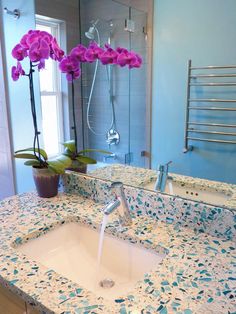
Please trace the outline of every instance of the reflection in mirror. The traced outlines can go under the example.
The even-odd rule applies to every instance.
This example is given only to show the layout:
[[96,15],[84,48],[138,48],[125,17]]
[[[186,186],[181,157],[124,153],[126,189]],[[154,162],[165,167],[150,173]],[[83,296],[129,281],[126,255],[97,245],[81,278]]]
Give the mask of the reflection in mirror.
[[95,169],[88,173],[88,175],[105,180],[116,181],[122,181],[124,184],[152,191],[158,193],[162,192],[170,195],[205,203],[222,207],[236,209],[236,185],[203,179],[180,175],[169,172],[166,166],[160,166],[157,171],[149,169],[140,168],[124,165],[115,164]]
[[91,157],[93,157],[101,163],[113,163],[130,164],[142,167],[145,167],[145,157],[140,153],[146,150],[147,137],[146,132],[148,127],[145,118],[146,114],[147,80],[147,40],[146,36],[147,20],[147,13],[133,8],[115,1],[107,0],[95,1],[97,0],[80,0],[80,7],[81,29],[81,41],[86,47],[91,40],[96,40],[101,47],[107,43],[113,47],[125,47],[142,55],[143,61],[142,67],[138,69],[133,69],[123,68],[111,65],[105,66],[100,63],[90,64],[84,64],[82,72],[82,93],[83,123],[83,139],[85,148],[105,149],[111,151],[110,155],[103,155],[94,153]]
[[[232,29],[228,17],[233,11],[229,4],[220,4],[213,13],[209,1],[194,2],[184,1],[184,5],[173,9],[171,1],[146,1],[146,5],[142,5],[140,1],[86,0],[60,1],[60,5],[53,5],[53,1],[35,0],[37,14],[60,23],[61,42],[68,52],[80,42],[87,46],[92,39],[103,45],[107,43],[114,47],[123,46],[130,50],[134,50],[142,55],[143,63],[141,69],[128,69],[98,64],[82,64],[82,78],[76,82],[76,114],[78,125],[79,149],[91,148],[109,150],[111,154],[105,155],[94,152],[88,155],[97,160],[97,164],[88,167],[88,175],[110,180],[118,180],[130,185],[217,205],[235,208],[235,137],[236,123],[235,108],[236,98],[235,85],[235,61],[236,49],[223,29],[216,37],[215,30],[218,26],[218,20],[223,21],[226,29]],[[68,126],[71,119],[71,96],[66,82],[62,78],[61,91],[64,139],[72,138],[71,130]],[[193,11],[197,12],[201,18],[201,26],[197,17],[188,13]],[[219,37],[224,38],[224,44],[220,44]],[[188,70],[187,63],[191,58],[192,62]],[[218,65],[214,68],[205,67],[210,65]],[[170,166],[166,165],[169,160],[173,160]],[[208,28],[209,20],[213,28]],[[152,44],[152,31],[154,39]],[[193,145],[193,150],[188,149]]]

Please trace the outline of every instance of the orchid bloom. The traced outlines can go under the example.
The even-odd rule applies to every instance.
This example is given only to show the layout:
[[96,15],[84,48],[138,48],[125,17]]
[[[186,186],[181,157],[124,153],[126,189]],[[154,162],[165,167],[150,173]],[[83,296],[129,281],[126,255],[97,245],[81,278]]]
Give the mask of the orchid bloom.
[[[39,71],[40,70],[45,68],[45,60],[51,58],[57,61],[61,61],[64,55],[64,51],[60,48],[55,38],[50,34],[44,31],[36,30],[30,30],[27,34],[23,35],[19,43],[14,47],[12,51],[12,55],[18,62],[23,60],[28,57],[33,66],[37,66]],[[19,69],[19,65],[17,62],[17,66],[12,67],[12,76],[13,80],[17,80],[22,73],[23,69]]]
[[29,49],[29,57],[32,62],[38,62],[43,59],[48,59],[50,54],[50,48],[48,44],[43,38],[39,38],[39,40],[33,42]]
[[25,74],[24,70],[23,70],[20,62],[18,60],[17,65],[18,66],[13,66],[12,69],[12,77],[14,81],[17,81],[21,75],[25,75]]
[[17,44],[13,49],[12,52],[12,56],[16,59],[18,60],[16,61],[22,61],[27,55],[27,51],[25,47],[21,46],[21,44]]
[[95,61],[100,58],[100,57],[104,51],[101,47],[99,47],[97,43],[94,41],[92,41],[89,45],[89,46],[85,53],[85,58],[87,62],[91,63]]
[[77,79],[80,75],[81,74],[80,65],[79,61],[74,57],[69,55],[62,59],[59,65],[59,67],[62,72],[67,74],[66,77],[68,81],[72,81],[73,79]]
[[118,52],[117,63],[119,65],[122,67],[128,65],[129,68],[138,68],[140,67],[142,63],[142,59],[140,55],[132,51],[129,52],[128,50],[124,48],[118,47],[116,51]]
[[64,73],[66,73],[66,77],[68,81],[72,82],[76,78],[80,77],[81,73],[80,67],[80,63],[86,63],[84,62],[92,63],[98,60],[104,65],[113,64],[118,65],[122,67],[127,66],[131,69],[140,67],[142,63],[142,59],[140,55],[133,51],[129,51],[125,48],[119,47],[115,49],[111,48],[110,44],[105,44],[105,48],[101,48],[95,41],[91,41],[88,48],[87,48],[81,44],[77,45],[76,47],[71,50],[70,54],[62,59],[59,65],[60,70]]
[[79,45],[72,49],[70,53],[70,55],[74,57],[80,62],[86,62],[85,54],[87,50],[87,48],[81,44],[79,44]]
[[116,51],[109,46],[111,45],[106,44],[105,46],[106,50],[101,54],[99,60],[100,58],[100,60],[103,65],[112,64],[116,64],[118,55],[117,51]]

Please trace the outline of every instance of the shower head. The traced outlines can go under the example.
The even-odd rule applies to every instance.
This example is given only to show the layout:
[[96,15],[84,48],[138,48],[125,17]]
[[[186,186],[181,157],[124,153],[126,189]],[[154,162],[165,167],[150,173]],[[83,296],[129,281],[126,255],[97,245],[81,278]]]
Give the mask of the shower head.
[[88,39],[93,40],[95,36],[94,35],[95,31],[95,27],[93,26],[92,25],[86,33],[85,31],[85,35]]
[[95,20],[97,21],[91,21],[92,26],[90,26],[88,31],[84,33],[86,34],[85,35],[88,39],[93,40],[94,40],[95,36],[96,26],[99,21],[100,20]]

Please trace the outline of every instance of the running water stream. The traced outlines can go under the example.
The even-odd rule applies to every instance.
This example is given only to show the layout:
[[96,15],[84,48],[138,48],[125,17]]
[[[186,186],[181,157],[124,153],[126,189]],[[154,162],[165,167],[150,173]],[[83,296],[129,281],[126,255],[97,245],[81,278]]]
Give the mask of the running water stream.
[[169,192],[172,196],[174,194],[173,187],[173,185],[172,180],[169,180],[168,183]]
[[103,250],[104,236],[105,229],[108,221],[108,215],[104,214],[101,227],[99,241],[98,249],[97,262],[97,269],[99,270],[101,262],[102,252]]

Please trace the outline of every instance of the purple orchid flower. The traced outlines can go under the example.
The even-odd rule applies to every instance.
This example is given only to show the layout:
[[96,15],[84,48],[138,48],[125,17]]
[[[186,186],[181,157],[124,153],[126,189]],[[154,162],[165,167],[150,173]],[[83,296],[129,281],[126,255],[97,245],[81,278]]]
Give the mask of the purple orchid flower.
[[66,77],[69,82],[71,82],[76,79],[80,77],[81,73],[80,67],[77,71],[69,73],[66,74]]
[[[45,68],[45,59],[51,58],[57,61],[61,61],[64,55],[64,51],[60,48],[55,38],[50,34],[45,31],[35,30],[30,30],[24,35],[23,35],[19,43],[13,48],[12,52],[12,56],[19,61],[21,61],[28,56],[31,62],[32,62],[32,66],[37,66],[39,71]],[[18,73],[16,67],[13,70],[13,77],[18,79]]]
[[20,62],[18,60],[17,65],[18,66],[13,66],[11,72],[12,79],[15,81],[17,81],[21,75],[25,75],[25,71],[23,70]]
[[19,61],[22,61],[27,55],[27,51],[24,47],[19,44],[18,44],[13,48],[12,52],[12,56]]
[[117,64],[121,66],[122,67],[126,66],[129,62],[129,58],[128,53],[124,52],[122,52],[118,55],[117,60]]
[[39,37],[39,40],[33,42],[29,49],[29,57],[32,62],[38,62],[43,59],[48,59],[50,55],[50,48],[47,42],[42,38],[40,39]]
[[45,69],[45,60],[43,59],[41,59],[38,65],[38,69],[39,71],[43,69]]
[[72,49],[70,53],[70,55],[74,57],[80,62],[86,62],[85,54],[87,50],[87,48],[81,44],[79,44],[79,45]]
[[64,73],[66,73],[66,77],[69,82],[71,82],[75,79],[76,79],[81,76],[80,63],[76,57],[68,55],[62,59],[59,65],[60,70]]
[[111,45],[106,44],[105,46],[106,50],[101,54],[99,58],[102,64],[104,65],[111,64],[115,64],[117,63],[117,59],[118,55],[117,51],[116,51],[109,46]]
[[85,58],[87,62],[91,63],[95,61],[100,58],[100,57],[104,51],[101,47],[99,47],[97,43],[94,41],[92,41],[89,45],[89,46],[86,52],[85,53]]
[[130,69],[136,67],[134,68],[138,68],[140,67],[142,63],[142,59],[141,56],[136,53],[132,51],[130,52],[126,49],[118,47],[117,51],[119,54],[117,58],[117,64],[123,67],[127,65],[128,65]]
[[142,63],[142,59],[140,55],[132,51],[129,54],[129,66],[130,70],[132,68],[138,68],[140,67]]
[[54,37],[51,41],[51,47],[50,56],[53,60],[60,61],[61,61],[64,55],[64,51],[60,48],[55,38]]
[[75,72],[80,68],[80,64],[78,60],[76,58],[69,55],[65,57],[64,57],[60,63],[59,66],[60,70],[64,73],[68,73]]

